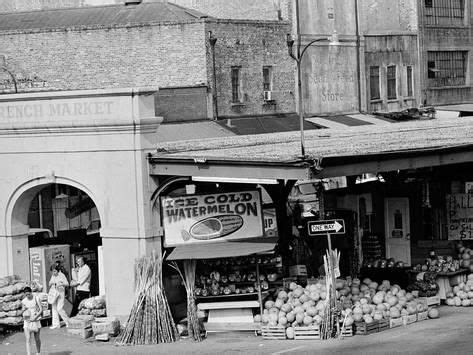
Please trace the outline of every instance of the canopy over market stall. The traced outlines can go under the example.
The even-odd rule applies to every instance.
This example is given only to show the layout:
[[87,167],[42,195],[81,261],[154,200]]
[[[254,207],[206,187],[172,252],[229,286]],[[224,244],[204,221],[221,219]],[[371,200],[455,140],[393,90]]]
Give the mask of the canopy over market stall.
[[305,132],[307,157],[300,157],[300,137],[298,132],[281,133],[171,142],[159,145],[156,153],[149,157],[152,175],[196,176],[295,180],[320,177],[345,176],[386,171],[420,168],[469,162],[473,162],[473,145],[471,139],[473,135],[473,118],[461,118],[439,119],[402,122],[396,124],[349,127],[342,130],[336,129],[312,130]]

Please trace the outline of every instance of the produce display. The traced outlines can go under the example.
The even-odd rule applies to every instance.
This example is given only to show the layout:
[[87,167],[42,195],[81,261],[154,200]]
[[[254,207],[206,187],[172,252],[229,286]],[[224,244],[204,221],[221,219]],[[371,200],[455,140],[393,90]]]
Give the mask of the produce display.
[[105,296],[95,296],[81,301],[79,305],[79,310],[78,314],[83,315],[92,315],[95,317],[106,317],[106,309]]
[[427,271],[431,272],[444,273],[455,272],[463,268],[468,269],[473,273],[473,265],[470,261],[473,257],[473,250],[469,248],[464,247],[460,241],[456,246],[458,253],[458,258],[454,258],[452,255],[446,256],[436,255],[435,251],[431,251],[428,257],[423,264],[417,264],[413,269],[416,271]]
[[473,306],[473,272],[467,276],[467,282],[462,282],[456,286],[454,286],[452,291],[446,294],[446,304],[450,306],[464,307]]
[[[352,280],[348,278],[347,280],[337,279],[336,284],[338,303],[341,309],[342,318],[346,326],[350,326],[355,322],[362,322],[369,324],[379,320],[417,314],[428,310],[427,304],[417,300],[412,293],[402,289],[397,285],[391,285],[390,281],[386,280],[379,284],[366,278],[362,282],[356,278]],[[254,320],[268,326],[285,326],[287,338],[294,338],[294,328],[302,326],[320,326],[328,302],[325,281],[320,280],[316,283],[304,287],[291,282],[288,289],[280,289],[272,298],[265,301],[263,314],[255,316]]]
[[436,277],[437,273],[433,272],[422,272],[417,275],[417,279],[413,284],[408,285],[407,290],[411,292],[414,291],[418,291],[418,296],[423,297],[429,297],[437,295],[438,291],[439,291],[439,287],[436,281]]
[[[198,273],[195,284],[195,295],[199,297],[203,297],[224,295],[245,294],[257,292],[260,286],[262,291],[270,289],[270,283],[278,280],[279,274],[274,271],[275,267],[269,268],[263,266],[275,266],[281,261],[280,257],[272,255],[268,256],[230,258],[213,260],[204,260],[198,268]],[[256,266],[257,262],[261,266],[260,270],[259,283],[257,279]]]
[[403,261],[397,261],[393,258],[386,259],[380,258],[372,259],[370,258],[365,262],[363,266],[369,268],[403,268],[405,265]]
[[[21,308],[22,308],[21,300],[26,296],[23,291],[27,284],[27,283],[21,280],[16,276],[8,276],[0,279],[0,324],[4,324],[13,325],[21,323],[23,321]],[[33,292],[41,291],[42,287],[34,282],[31,286]]]

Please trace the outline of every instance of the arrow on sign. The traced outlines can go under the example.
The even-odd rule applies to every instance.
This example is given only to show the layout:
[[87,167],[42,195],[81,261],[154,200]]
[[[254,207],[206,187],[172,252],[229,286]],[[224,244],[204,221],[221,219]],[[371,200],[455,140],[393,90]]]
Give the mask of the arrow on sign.
[[345,234],[345,225],[343,220],[325,220],[323,221],[308,221],[308,232],[310,236],[330,233],[331,234]]

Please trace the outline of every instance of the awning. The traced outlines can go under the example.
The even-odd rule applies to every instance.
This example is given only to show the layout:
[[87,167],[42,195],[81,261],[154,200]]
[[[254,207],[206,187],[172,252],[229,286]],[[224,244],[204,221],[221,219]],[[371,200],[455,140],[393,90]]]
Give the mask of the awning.
[[201,244],[194,244],[179,246],[175,247],[171,253],[166,260],[206,259],[221,258],[243,256],[261,253],[270,252],[274,250],[277,241],[273,238],[259,238],[251,242],[247,241],[247,240],[239,242],[238,241]]

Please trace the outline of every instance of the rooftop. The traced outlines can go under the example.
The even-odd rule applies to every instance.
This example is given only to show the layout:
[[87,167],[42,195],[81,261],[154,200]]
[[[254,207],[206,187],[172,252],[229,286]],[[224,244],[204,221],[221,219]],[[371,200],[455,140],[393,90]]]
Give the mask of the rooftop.
[[145,3],[134,5],[114,5],[56,9],[37,11],[4,13],[0,15],[0,31],[5,31],[43,29],[73,28],[80,27],[89,27],[98,26],[109,27],[113,26],[138,25],[174,22],[183,22],[210,17],[202,13],[182,7],[172,3],[164,2],[158,2],[156,3]]
[[[159,144],[156,152],[150,160],[151,164],[190,164],[204,161],[208,164],[271,165],[293,165],[303,162],[316,162],[324,169],[330,166],[345,166],[369,161],[373,163],[369,166],[369,170],[398,169],[399,159],[404,159],[402,166],[415,168],[412,159],[421,159],[429,154],[436,159],[424,160],[416,166],[431,166],[456,163],[460,160],[449,159],[446,154],[453,151],[457,154],[459,150],[466,152],[460,157],[462,162],[473,161],[473,121],[473,117],[455,118],[439,118],[428,120],[419,120],[380,125],[376,124],[338,128],[311,130],[305,131],[305,141],[306,159],[301,160],[300,135],[299,131],[269,134],[237,136],[210,139],[179,141]],[[376,163],[391,160],[391,165],[382,167]],[[330,174],[343,174],[343,171],[338,170]]]

